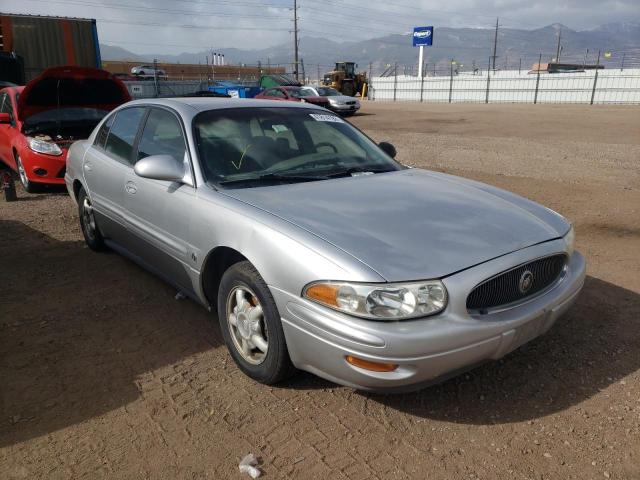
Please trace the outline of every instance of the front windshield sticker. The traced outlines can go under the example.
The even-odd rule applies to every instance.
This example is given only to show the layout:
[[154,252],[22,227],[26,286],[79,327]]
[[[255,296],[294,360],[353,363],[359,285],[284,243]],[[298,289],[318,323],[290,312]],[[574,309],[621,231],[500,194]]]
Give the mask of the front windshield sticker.
[[283,125],[277,124],[279,125],[272,125],[272,130],[273,128],[274,132],[279,133],[285,132],[289,129],[284,125]]
[[317,121],[328,122],[340,123],[344,123],[344,120],[343,120],[339,117],[333,115],[319,114],[311,114],[309,115]]

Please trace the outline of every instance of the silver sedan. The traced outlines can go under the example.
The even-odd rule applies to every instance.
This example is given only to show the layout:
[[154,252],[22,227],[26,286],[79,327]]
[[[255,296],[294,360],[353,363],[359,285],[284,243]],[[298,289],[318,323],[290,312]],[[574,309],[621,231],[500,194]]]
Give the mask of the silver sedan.
[[315,96],[325,97],[329,102],[329,109],[344,116],[354,115],[361,107],[359,100],[354,97],[345,95],[333,88],[324,86],[306,86],[301,88],[304,90],[308,90]]
[[238,367],[254,380],[269,384],[281,381],[300,368],[340,384],[368,390],[408,390],[427,385],[491,359],[497,359],[547,331],[576,298],[584,283],[585,261],[574,248],[574,230],[563,216],[524,198],[479,182],[426,170],[406,168],[394,160],[395,148],[386,142],[378,145],[337,115],[308,104],[275,104],[271,101],[185,98],[131,101],[108,115],[87,140],[75,143],[69,152],[65,179],[70,195],[77,202],[82,232],[92,250],[113,249],[150,270],[217,315],[226,344]]

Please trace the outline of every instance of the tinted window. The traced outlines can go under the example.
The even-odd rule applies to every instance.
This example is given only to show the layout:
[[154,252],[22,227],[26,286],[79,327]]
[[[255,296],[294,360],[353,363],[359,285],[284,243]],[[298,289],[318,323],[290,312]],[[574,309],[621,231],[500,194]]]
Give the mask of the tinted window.
[[94,145],[99,147],[104,148],[107,137],[111,126],[116,115],[111,115],[103,124],[97,134],[95,138]]
[[114,156],[126,163],[131,164],[133,145],[142,117],[145,112],[145,108],[128,108],[118,112],[113,123],[106,141],[105,150]]
[[284,92],[278,89],[273,89],[268,91],[267,91],[266,95],[268,96],[275,97],[284,98],[285,96]]
[[147,119],[138,147],[138,160],[148,156],[162,154],[171,155],[181,162],[184,158],[186,147],[180,123],[175,115],[168,111],[160,109],[153,109]]

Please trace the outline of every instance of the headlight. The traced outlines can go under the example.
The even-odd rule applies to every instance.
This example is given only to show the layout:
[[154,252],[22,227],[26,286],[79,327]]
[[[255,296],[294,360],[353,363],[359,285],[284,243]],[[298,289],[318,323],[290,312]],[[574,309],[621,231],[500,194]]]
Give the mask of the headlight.
[[397,320],[420,317],[436,314],[444,309],[447,303],[447,295],[446,288],[440,280],[430,280],[421,282],[401,284],[364,284],[333,282],[319,282],[308,285],[303,292],[304,297],[333,309],[352,315],[365,318],[380,320]]
[[330,104],[336,106],[340,104],[340,102],[338,100],[332,99],[330,97],[329,102]]
[[570,256],[572,255],[575,247],[575,233],[573,225],[571,225],[570,229],[567,234],[563,238],[565,242],[568,254]]
[[35,152],[50,155],[58,156],[62,154],[62,151],[57,144],[51,142],[45,141],[30,137],[27,137],[29,148]]

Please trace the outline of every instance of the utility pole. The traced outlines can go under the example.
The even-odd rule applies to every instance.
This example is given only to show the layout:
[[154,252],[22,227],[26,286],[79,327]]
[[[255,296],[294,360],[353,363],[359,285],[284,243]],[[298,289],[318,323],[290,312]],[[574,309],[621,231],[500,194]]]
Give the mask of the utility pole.
[[497,18],[496,21],[495,32],[494,39],[494,43],[492,59],[492,68],[495,72],[496,67],[495,64],[497,56],[497,46],[498,34],[499,22],[499,18]]
[[559,29],[558,34],[557,50],[556,59],[556,63],[559,63],[560,59],[561,45],[561,29]]
[[583,70],[585,69],[587,61],[587,58],[589,53],[589,49],[587,47],[585,54],[583,64]]
[[293,9],[294,15],[294,68],[295,78],[298,82],[299,78],[298,67],[299,63],[298,52],[298,29],[297,4],[297,0],[294,0],[294,5]]

